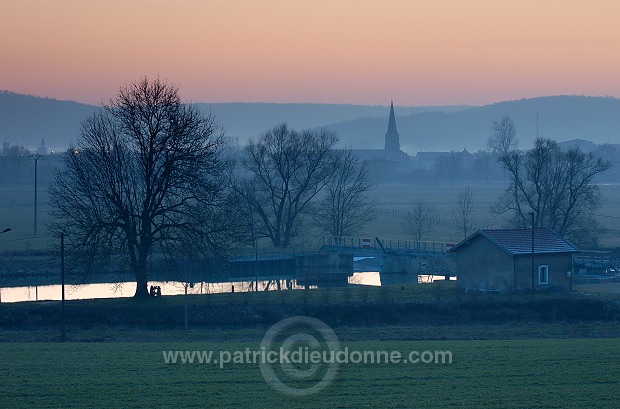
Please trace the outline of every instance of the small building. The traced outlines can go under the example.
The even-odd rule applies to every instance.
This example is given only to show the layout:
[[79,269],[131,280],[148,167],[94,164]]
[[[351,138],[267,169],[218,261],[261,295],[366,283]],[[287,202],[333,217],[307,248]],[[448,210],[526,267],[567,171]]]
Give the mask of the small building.
[[573,271],[573,254],[580,252],[577,248],[549,228],[536,228],[534,232],[534,269],[532,269],[532,229],[502,230],[480,230],[448,250],[456,255],[457,281],[464,289],[487,291],[501,291],[528,290],[532,288],[532,277],[534,272],[534,285],[537,290],[547,289],[561,291],[569,289]]

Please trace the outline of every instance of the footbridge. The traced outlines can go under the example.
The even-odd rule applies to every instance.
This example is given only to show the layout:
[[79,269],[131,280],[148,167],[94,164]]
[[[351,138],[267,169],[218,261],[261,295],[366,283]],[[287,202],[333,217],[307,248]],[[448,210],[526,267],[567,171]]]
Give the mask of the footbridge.
[[231,258],[228,264],[228,280],[251,280],[255,277],[263,279],[271,279],[275,277],[295,279],[300,283],[346,281],[354,272],[354,258],[372,257],[378,259],[383,280],[396,279],[398,275],[408,277],[411,282],[417,282],[418,274],[428,274],[449,276],[454,275],[453,270],[446,265],[451,256],[448,251],[453,245],[449,243],[403,240],[382,240],[377,237],[373,239],[361,237],[323,237],[315,249],[275,254],[256,254],[252,256],[242,256]]
[[342,254],[350,254],[354,257],[373,257],[380,260],[382,274],[385,278],[401,276],[415,276],[414,282],[417,282],[417,275],[442,275],[448,278],[455,275],[455,270],[452,264],[453,255],[448,252],[454,245],[453,243],[391,239],[381,239],[377,237],[373,239],[366,237],[325,237],[321,239],[320,251]]
[[330,236],[321,238],[320,250],[338,250],[350,252],[357,256],[382,256],[386,254],[397,255],[420,256],[431,256],[440,257],[448,255],[448,251],[455,245],[452,243],[424,241],[386,239],[362,237],[338,237]]

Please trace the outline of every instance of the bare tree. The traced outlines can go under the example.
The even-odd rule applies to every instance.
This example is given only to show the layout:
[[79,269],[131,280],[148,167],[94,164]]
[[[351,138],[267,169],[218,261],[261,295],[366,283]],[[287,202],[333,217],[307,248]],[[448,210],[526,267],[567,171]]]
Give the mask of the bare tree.
[[410,234],[418,241],[427,240],[430,234],[433,225],[437,223],[438,219],[436,213],[435,206],[422,199],[415,202],[411,210],[406,213],[405,218],[405,229]]
[[311,210],[311,202],[329,181],[335,167],[335,158],[332,149],[337,141],[336,135],[326,130],[312,131],[295,131],[285,124],[281,124],[263,134],[257,141],[251,140],[246,148],[246,157],[243,161],[243,166],[250,177],[246,181],[245,186],[239,189],[260,221],[257,230],[263,235],[270,238],[275,247],[286,247],[297,234],[304,218]]
[[517,149],[518,143],[516,137],[516,128],[513,120],[508,116],[504,116],[499,122],[493,121],[491,128],[492,133],[489,137],[487,144],[488,148],[503,154]]
[[470,187],[465,187],[457,194],[457,208],[454,215],[457,226],[463,233],[463,238],[467,238],[470,232],[473,230],[474,226],[472,218],[473,208],[473,195]]
[[335,237],[348,236],[355,234],[367,223],[373,219],[374,214],[374,202],[369,198],[368,193],[372,186],[368,176],[368,171],[365,164],[349,149],[338,151],[337,156],[336,168],[325,188],[325,198],[319,203],[315,216],[315,224],[325,233]]
[[593,183],[594,177],[610,169],[611,163],[598,157],[591,153],[585,153],[576,147],[563,152],[553,140],[537,138],[533,149],[525,153],[514,151],[502,155],[499,160],[510,175],[510,184],[493,209],[499,214],[510,211],[514,212],[511,224],[516,227],[526,227],[531,225],[530,213],[535,212],[534,226],[539,227],[547,227],[578,242],[583,240],[583,226],[594,226],[594,221],[589,214],[600,204],[601,198],[598,186]]
[[71,237],[68,242],[74,256],[88,258],[82,265],[93,268],[95,264],[104,267],[119,257],[129,265],[136,279],[136,297],[147,296],[148,259],[157,245],[164,252],[198,249],[206,256],[216,254],[228,245],[227,238],[232,227],[228,211],[229,197],[223,178],[226,165],[221,156],[225,140],[212,116],[204,117],[196,107],[181,103],[177,88],[159,79],[151,81],[145,78],[120,89],[116,99],[85,121],[75,147],[70,149],[64,160],[64,169],[58,173],[54,184],[50,189],[51,212],[55,219],[51,226],[53,232],[63,231]]

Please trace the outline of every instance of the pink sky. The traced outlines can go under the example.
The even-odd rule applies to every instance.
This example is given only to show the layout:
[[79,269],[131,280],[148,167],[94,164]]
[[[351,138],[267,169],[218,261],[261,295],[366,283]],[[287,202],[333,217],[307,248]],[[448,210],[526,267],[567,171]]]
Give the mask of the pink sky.
[[608,95],[620,98],[620,2],[613,0],[380,0],[117,0],[95,1],[69,0],[5,0],[0,3],[0,90],[99,104],[114,96],[120,86],[144,76],[160,76],[180,86],[182,98],[196,102],[305,102],[371,104],[388,104],[392,94],[397,105],[483,104],[504,100],[559,94]]

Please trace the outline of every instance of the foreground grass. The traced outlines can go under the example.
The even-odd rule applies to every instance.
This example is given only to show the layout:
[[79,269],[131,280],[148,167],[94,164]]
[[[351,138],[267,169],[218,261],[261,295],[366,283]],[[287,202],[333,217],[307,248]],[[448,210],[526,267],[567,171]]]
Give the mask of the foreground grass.
[[[336,328],[340,340],[355,341],[365,340],[380,341],[463,340],[557,339],[581,338],[616,338],[620,341],[620,322],[539,323],[526,322],[522,323],[511,322],[499,324],[435,325],[354,327],[343,326]],[[190,326],[187,334],[181,325],[174,327],[149,329],[132,326],[118,326],[114,327],[96,326],[85,328],[78,326],[69,326],[66,331],[65,341],[77,343],[122,342],[175,342],[179,341],[202,342],[260,342],[271,324],[262,324],[239,329]],[[29,329],[1,329],[0,334],[0,343],[30,342],[28,343],[57,342],[62,340],[60,327],[33,330]]]
[[[245,331],[262,331],[283,318],[302,315],[315,317],[352,335],[351,339],[498,339],[531,338],[620,338],[620,305],[617,298],[609,299],[600,296],[575,294],[569,299],[567,294],[550,293],[524,294],[463,293],[452,281],[422,285],[375,287],[366,286],[242,293],[209,294],[182,296],[166,296],[141,300],[130,298],[75,300],[66,302],[65,318],[68,340],[76,342],[196,339],[212,339],[213,334],[219,334],[226,339],[255,339],[245,335]],[[57,301],[0,303],[0,342],[30,342],[58,340],[62,314],[61,302]],[[186,318],[190,332],[187,339],[183,330]],[[353,334],[359,328],[364,328],[363,335]]]
[[420,351],[431,350],[452,351],[452,364],[342,364],[334,381],[328,388],[310,397],[290,397],[272,389],[264,380],[257,364],[228,364],[222,368],[213,364],[166,364],[163,359],[163,350],[214,350],[217,357],[219,352],[259,348],[259,343],[202,342],[182,343],[140,343],[0,344],[3,368],[0,372],[0,406],[5,407],[56,407],[71,408],[94,407],[242,407],[268,408],[283,407],[618,407],[620,383],[620,352],[617,339],[579,339],[557,340],[538,340],[446,341],[341,341],[342,346],[354,350]]

